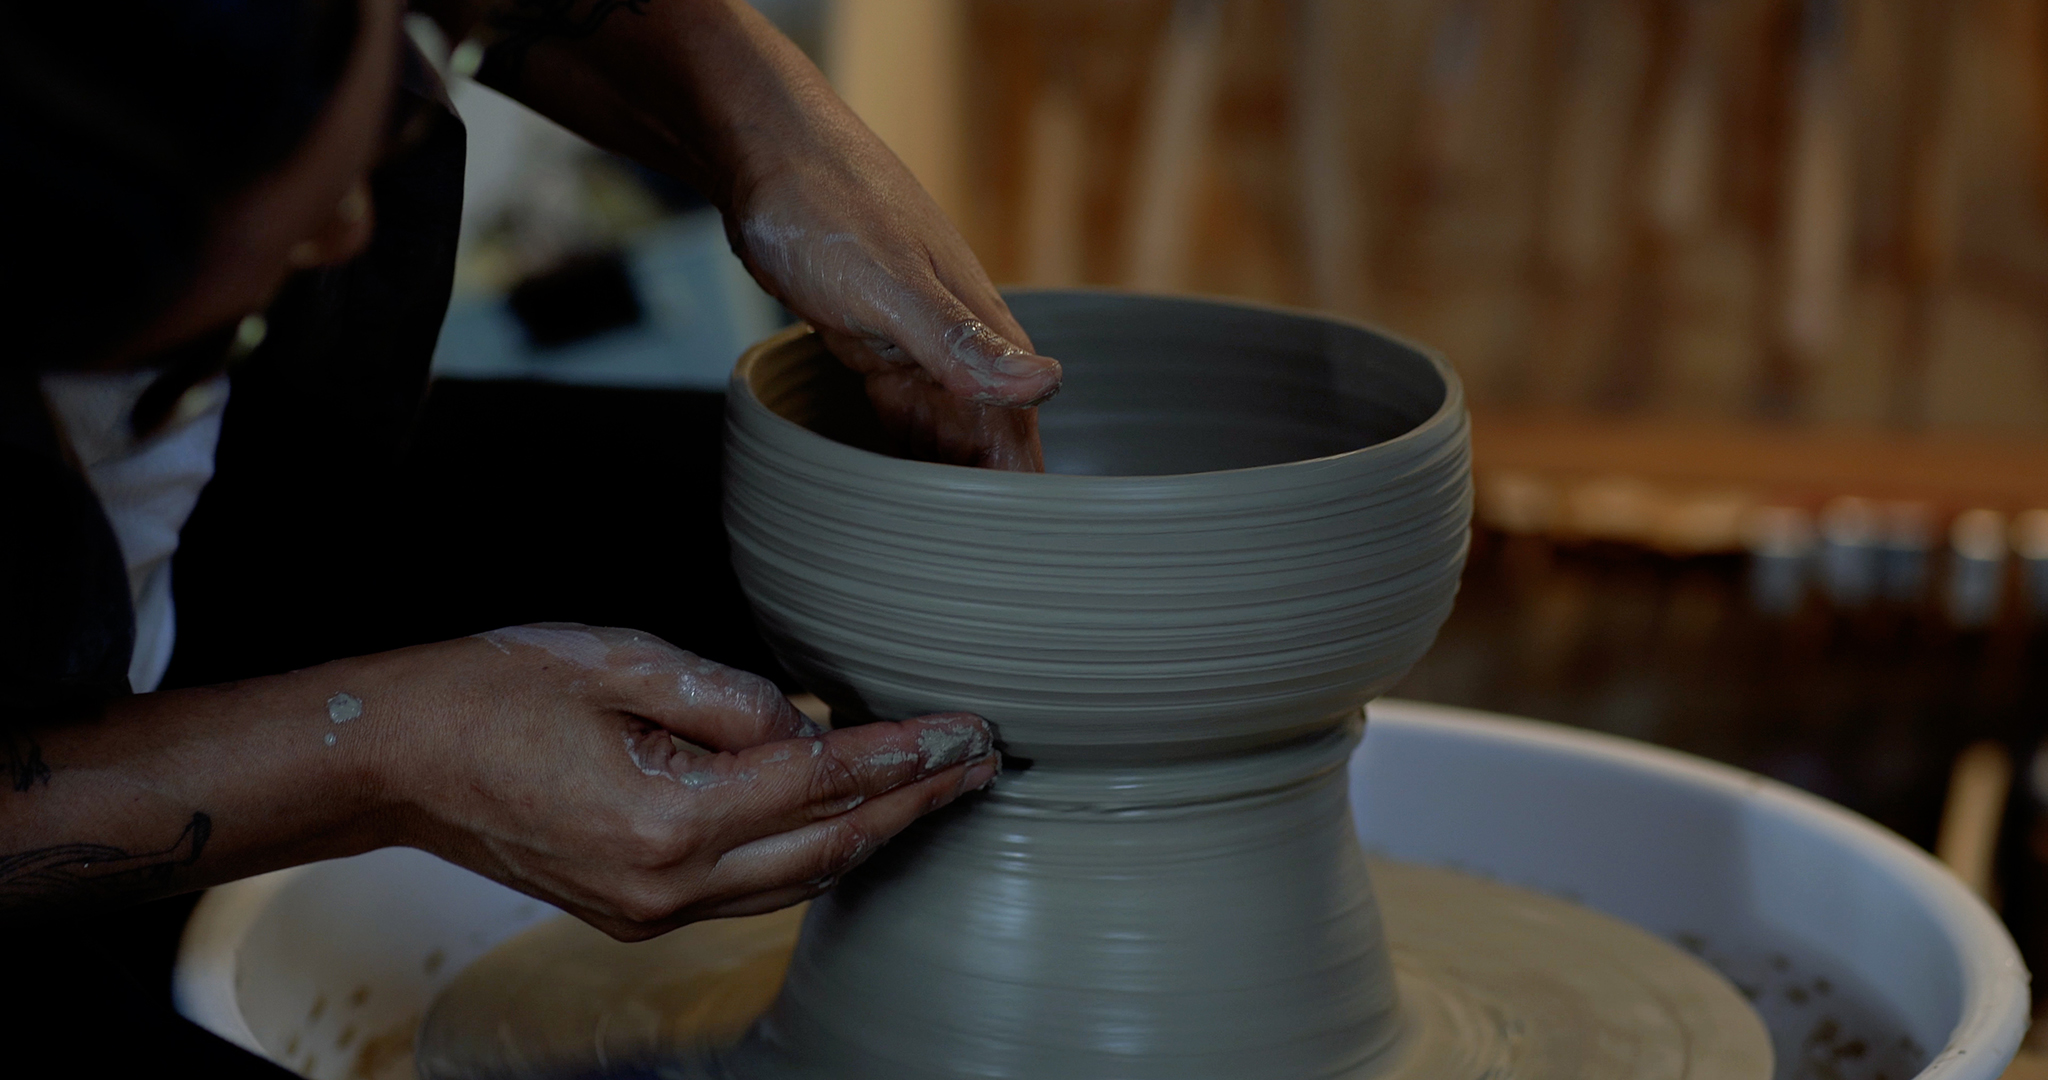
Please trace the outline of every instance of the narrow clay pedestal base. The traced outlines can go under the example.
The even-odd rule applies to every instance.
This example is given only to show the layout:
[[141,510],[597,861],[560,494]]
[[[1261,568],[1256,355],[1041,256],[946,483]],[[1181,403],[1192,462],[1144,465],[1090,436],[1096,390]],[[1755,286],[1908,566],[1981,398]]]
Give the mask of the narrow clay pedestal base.
[[[1693,957],[1629,925],[1571,903],[1443,870],[1376,860],[1371,866],[1401,999],[1396,1040],[1354,1076],[1385,1080],[1764,1080],[1771,1075],[1771,1051],[1763,1025],[1732,986]],[[565,916],[514,939],[473,965],[438,1000],[422,1028],[418,1059],[422,1080],[476,1080],[594,1075],[645,1062],[647,1075],[693,1079],[729,1075],[714,1067],[776,993],[796,941],[798,917],[787,913],[687,927],[654,943],[624,946]]]

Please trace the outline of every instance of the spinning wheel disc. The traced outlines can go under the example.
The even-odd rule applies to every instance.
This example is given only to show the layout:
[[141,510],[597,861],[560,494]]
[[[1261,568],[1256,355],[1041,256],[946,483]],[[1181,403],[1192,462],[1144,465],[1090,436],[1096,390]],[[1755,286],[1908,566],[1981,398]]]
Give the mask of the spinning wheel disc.
[[[1399,1040],[1358,1074],[1360,1080],[1767,1080],[1773,1067],[1769,1038],[1760,1020],[1734,987],[1701,961],[1646,932],[1577,904],[1446,870],[1375,860],[1370,864],[1402,999],[1403,1029]],[[422,1026],[416,1059],[422,1080],[467,1080],[557,1077],[647,1063],[651,1074],[683,1078],[716,1075],[701,1066],[706,1051],[732,1044],[778,991],[801,921],[802,908],[762,916],[694,924],[649,943],[621,944],[565,915],[505,943],[463,972],[436,1002]]]

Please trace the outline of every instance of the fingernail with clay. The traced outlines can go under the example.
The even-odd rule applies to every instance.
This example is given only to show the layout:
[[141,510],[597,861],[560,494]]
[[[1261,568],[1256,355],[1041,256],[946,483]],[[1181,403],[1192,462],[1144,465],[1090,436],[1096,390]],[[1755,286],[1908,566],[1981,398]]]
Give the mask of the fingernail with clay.
[[1020,378],[1029,378],[1058,373],[1060,369],[1059,363],[1051,358],[1026,352],[1018,351],[1002,357],[995,363],[996,370],[1005,375]]
[[[1060,366],[1056,360],[1025,351],[977,320],[956,325],[946,334],[946,345],[951,355],[966,367],[985,378],[992,376],[1008,380],[1040,381],[1050,377],[1052,385],[1044,389],[1030,404],[1043,400],[1057,391]],[[991,387],[976,398],[1002,397],[1005,401],[1013,400],[1014,394],[997,395]]]
[[1050,381],[1039,393],[1028,399],[1008,402],[1014,408],[1032,408],[1044,404],[1060,392],[1062,373],[1058,361],[1033,354],[1021,353],[1006,359],[999,366],[1012,375],[1021,373],[1008,370],[1012,368],[1029,368],[1029,377],[1041,378],[1050,372]]
[[1000,762],[993,754],[990,758],[969,768],[963,776],[957,788],[957,793],[961,794],[984,789],[990,786],[1000,773]]
[[971,714],[956,714],[949,716],[926,718],[917,721],[922,727],[918,734],[918,751],[926,773],[935,772],[989,755],[993,748],[993,735],[985,720]]

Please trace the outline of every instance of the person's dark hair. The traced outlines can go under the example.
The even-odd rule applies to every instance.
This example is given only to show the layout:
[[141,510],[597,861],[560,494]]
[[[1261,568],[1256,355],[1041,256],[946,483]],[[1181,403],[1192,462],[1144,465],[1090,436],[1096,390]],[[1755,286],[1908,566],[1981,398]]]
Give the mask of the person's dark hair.
[[209,223],[222,202],[292,155],[329,99],[352,52],[358,25],[358,0],[141,0],[111,5],[69,0],[0,3],[0,333],[6,366],[61,367],[89,360],[135,332],[170,302],[192,273]]

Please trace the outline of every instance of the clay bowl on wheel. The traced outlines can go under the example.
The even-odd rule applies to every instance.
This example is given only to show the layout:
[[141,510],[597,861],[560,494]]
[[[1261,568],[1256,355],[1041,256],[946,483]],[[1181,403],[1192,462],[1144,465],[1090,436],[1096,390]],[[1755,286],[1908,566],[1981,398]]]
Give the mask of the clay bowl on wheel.
[[1470,501],[1466,416],[1458,380],[1438,357],[1356,325],[1258,306],[1098,292],[1035,292],[1009,298],[1039,350],[1066,365],[1065,389],[1040,414],[1048,468],[1044,475],[975,470],[888,457],[858,378],[835,362],[807,329],[793,329],[754,348],[738,364],[729,392],[726,518],[735,564],[765,634],[791,672],[834,707],[836,717],[896,719],[938,710],[976,710],[996,723],[1010,753],[1035,760],[1114,761],[1206,756],[1295,737],[1329,723],[1387,688],[1424,652],[1451,606],[1465,550]]
[[768,640],[795,676],[834,707],[834,723],[968,709],[991,719],[1017,772],[906,831],[812,906],[779,998],[728,1062],[732,1075],[937,1080],[1115,1075],[1137,1080],[1224,1080],[1243,1076],[1362,1077],[1393,1053],[1404,1026],[1363,855],[1348,825],[1342,768],[1358,738],[1359,705],[1390,687],[1427,648],[1451,606],[1464,556],[1471,500],[1465,411],[1457,380],[1438,358],[1352,323],[1249,305],[1087,291],[1014,296],[1011,305],[1039,349],[1067,366],[1063,394],[1040,412],[1048,473],[999,472],[891,458],[860,383],[802,329],[765,342],[740,360],[729,392],[726,521],[736,569]]

